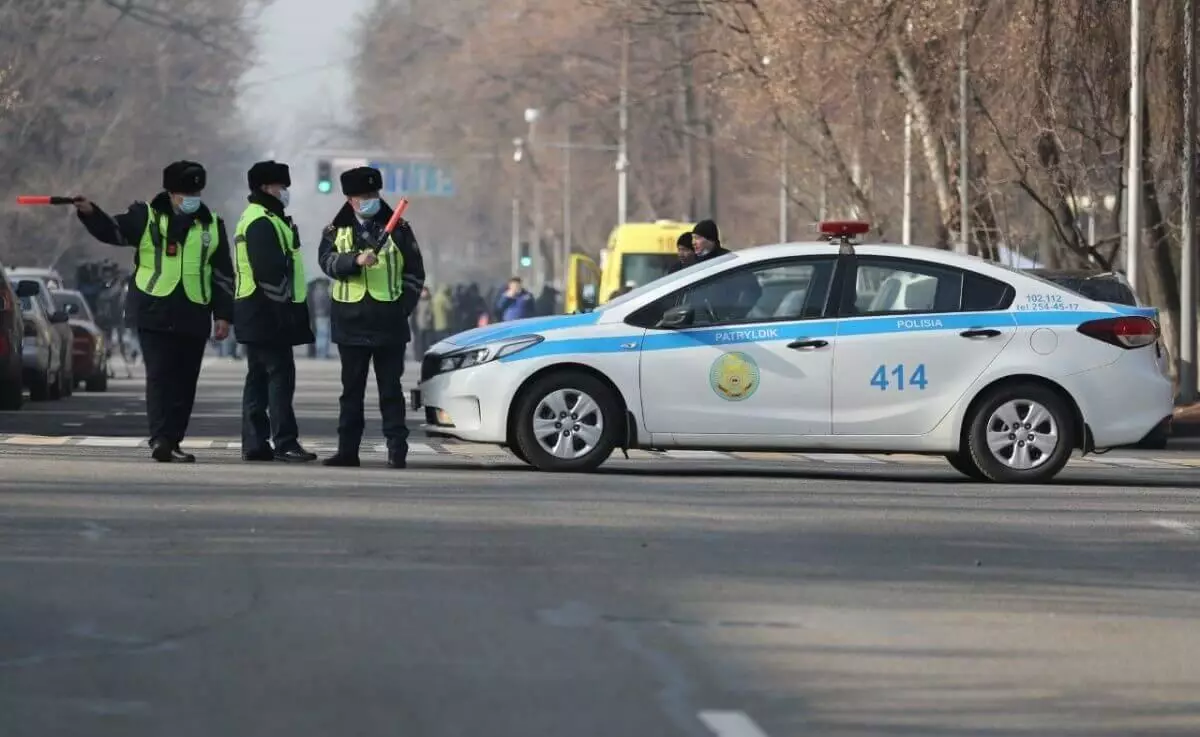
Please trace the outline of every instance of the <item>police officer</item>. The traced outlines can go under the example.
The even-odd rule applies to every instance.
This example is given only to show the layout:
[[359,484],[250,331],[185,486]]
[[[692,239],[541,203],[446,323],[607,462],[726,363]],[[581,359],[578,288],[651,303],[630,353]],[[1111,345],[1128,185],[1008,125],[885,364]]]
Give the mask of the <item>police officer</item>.
[[297,423],[293,407],[296,379],[293,346],[314,343],[306,300],[307,285],[298,231],[285,211],[289,202],[290,170],[286,164],[263,160],[248,169],[249,203],[238,223],[235,235],[235,256],[236,286],[234,306],[234,333],[237,341],[246,347],[247,374],[243,393],[242,454],[245,461],[308,462],[317,458],[299,445]]
[[696,253],[693,246],[693,234],[690,232],[685,232],[678,237],[677,244],[678,261],[669,268],[667,273],[671,274],[690,266],[696,262]]
[[134,317],[146,368],[146,401],[152,457],[159,462],[194,462],[194,456],[180,449],[192,412],[200,369],[209,336],[221,341],[228,335],[232,313],[232,273],[225,223],[202,202],[201,194],[206,184],[206,170],[197,162],[178,161],[163,169],[162,191],[149,202],[134,202],[125,212],[112,217],[85,198],[76,198],[77,215],[91,234],[102,242],[136,249],[127,310]]
[[369,368],[373,361],[378,388],[383,432],[387,442],[389,468],[406,467],[408,429],[405,424],[405,400],[401,386],[407,343],[411,340],[409,319],[422,293],[425,276],[422,257],[410,225],[402,220],[390,236],[383,232],[393,210],[381,200],[382,176],[376,168],[362,167],[343,172],[340,183],[347,201],[324,232],[318,255],[320,267],[332,280],[331,333],[340,353],[342,388],[340,404],[337,453],[322,462],[328,466],[359,466],[359,446],[364,426],[364,393]]

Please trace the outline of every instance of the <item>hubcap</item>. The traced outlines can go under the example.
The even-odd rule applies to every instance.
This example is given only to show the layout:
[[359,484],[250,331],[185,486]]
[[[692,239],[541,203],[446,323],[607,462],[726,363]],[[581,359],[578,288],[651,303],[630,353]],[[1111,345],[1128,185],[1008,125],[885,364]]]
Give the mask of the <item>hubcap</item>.
[[533,414],[532,425],[534,435],[543,449],[557,458],[568,460],[580,458],[594,450],[600,440],[604,426],[604,420],[598,403],[586,393],[572,389],[560,389],[549,394],[538,403]]
[[1049,460],[1060,443],[1059,428],[1053,414],[1044,406],[1034,401],[1017,399],[1003,404],[993,412],[987,423],[986,440],[989,449],[995,458],[1008,467],[1018,470],[1034,469]]

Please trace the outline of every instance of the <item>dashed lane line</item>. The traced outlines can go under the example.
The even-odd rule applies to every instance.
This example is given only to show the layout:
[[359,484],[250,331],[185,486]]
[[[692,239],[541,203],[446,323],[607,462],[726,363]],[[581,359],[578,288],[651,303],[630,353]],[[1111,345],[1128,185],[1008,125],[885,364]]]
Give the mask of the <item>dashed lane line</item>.
[[741,711],[702,711],[698,713],[699,719],[718,737],[769,737],[747,714]]

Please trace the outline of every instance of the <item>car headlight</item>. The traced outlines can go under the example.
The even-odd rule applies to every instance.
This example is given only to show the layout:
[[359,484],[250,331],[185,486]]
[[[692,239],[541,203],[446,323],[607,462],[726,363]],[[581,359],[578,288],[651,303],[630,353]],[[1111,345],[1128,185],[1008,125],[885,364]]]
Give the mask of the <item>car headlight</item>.
[[460,350],[440,356],[437,374],[444,373],[483,364],[495,360],[509,356],[538,344],[544,340],[543,336],[536,335],[515,338]]

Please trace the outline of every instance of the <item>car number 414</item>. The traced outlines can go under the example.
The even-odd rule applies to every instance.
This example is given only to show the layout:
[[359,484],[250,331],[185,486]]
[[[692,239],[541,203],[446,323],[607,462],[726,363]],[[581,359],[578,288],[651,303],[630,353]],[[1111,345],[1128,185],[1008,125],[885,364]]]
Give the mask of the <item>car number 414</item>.
[[925,390],[927,383],[925,365],[920,363],[910,372],[903,363],[889,369],[886,365],[880,365],[871,378],[870,385],[877,387],[882,391],[886,391],[892,388],[902,391],[913,386],[920,390]]

